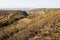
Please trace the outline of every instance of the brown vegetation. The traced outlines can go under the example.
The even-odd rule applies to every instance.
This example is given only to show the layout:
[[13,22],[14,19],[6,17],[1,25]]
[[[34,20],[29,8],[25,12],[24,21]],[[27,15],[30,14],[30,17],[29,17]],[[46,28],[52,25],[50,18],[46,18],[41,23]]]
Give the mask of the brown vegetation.
[[[35,14],[33,14],[34,15],[31,14],[26,17],[26,15],[25,16],[23,15],[23,13],[26,13],[22,11],[19,11],[18,15],[15,11],[14,12],[11,11],[11,13],[9,12],[11,14],[7,15],[8,16],[8,18],[7,17],[6,18],[5,17],[3,18],[3,16],[1,17],[0,18],[3,18],[3,19],[0,20],[0,23],[2,23],[0,25],[2,25],[2,26],[0,26],[0,40],[60,40],[60,9],[53,9],[53,10],[52,9],[49,9],[49,11],[45,9],[44,10],[41,9],[40,11],[38,11],[39,14],[37,14],[37,11],[35,10],[34,12],[32,11],[33,13],[35,13]],[[11,23],[11,24],[8,25],[3,24],[4,22],[6,23],[4,19],[7,19],[8,23]],[[18,20],[14,21],[16,18],[18,18]],[[13,17],[9,15],[14,15]],[[20,14],[20,12],[23,12]],[[21,16],[21,14],[24,16]],[[36,14],[39,16],[36,16]],[[21,17],[24,17],[21,19]],[[14,15],[15,12],[16,14]],[[31,13],[31,11],[29,13]],[[13,19],[13,21],[11,21]],[[12,24],[11,22],[13,22]],[[3,25],[5,25],[4,27]],[[42,12],[41,11],[42,10]],[[46,10],[46,11],[45,11]],[[5,12],[4,12],[5,13]],[[36,13],[35,13],[36,12]],[[32,15],[32,16],[31,15]],[[35,15],[35,16],[34,16]],[[11,19],[10,19],[11,18]]]

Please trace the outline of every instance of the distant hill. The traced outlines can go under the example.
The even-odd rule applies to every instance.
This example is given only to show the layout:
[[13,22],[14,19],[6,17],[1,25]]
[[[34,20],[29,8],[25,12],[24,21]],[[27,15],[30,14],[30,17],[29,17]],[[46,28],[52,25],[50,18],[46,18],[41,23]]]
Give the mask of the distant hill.
[[0,10],[0,26],[3,26],[4,24],[7,25],[13,22],[14,21],[18,20],[18,19],[27,17],[28,15],[25,11],[15,10]]

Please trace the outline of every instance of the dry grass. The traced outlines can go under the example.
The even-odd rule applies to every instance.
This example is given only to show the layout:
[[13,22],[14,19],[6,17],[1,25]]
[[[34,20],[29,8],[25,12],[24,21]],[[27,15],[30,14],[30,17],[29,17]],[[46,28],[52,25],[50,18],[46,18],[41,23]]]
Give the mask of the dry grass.
[[[29,19],[29,17],[17,20],[18,21],[15,21],[11,24],[2,28],[1,26],[0,31],[0,40],[60,40],[60,9],[56,9],[52,10],[50,8],[50,10],[45,12],[44,10],[41,14],[40,14],[37,16],[32,18],[31,16]],[[44,11],[44,15],[43,13]],[[15,17],[15,16],[14,15],[14,17]]]
[[25,17],[23,13],[25,12],[21,11],[18,11],[14,10],[16,11],[10,10],[12,11],[8,10],[5,10],[7,11],[2,10],[1,12],[0,10],[0,16],[1,14],[0,19],[0,27],[3,26],[9,25],[10,24],[14,22],[15,21],[19,20],[20,18],[24,18]]

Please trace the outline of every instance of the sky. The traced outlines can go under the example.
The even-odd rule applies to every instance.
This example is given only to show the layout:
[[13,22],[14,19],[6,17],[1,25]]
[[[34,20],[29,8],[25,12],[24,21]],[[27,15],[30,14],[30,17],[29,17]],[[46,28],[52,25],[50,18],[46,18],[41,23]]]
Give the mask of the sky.
[[60,0],[0,0],[0,8],[60,8]]

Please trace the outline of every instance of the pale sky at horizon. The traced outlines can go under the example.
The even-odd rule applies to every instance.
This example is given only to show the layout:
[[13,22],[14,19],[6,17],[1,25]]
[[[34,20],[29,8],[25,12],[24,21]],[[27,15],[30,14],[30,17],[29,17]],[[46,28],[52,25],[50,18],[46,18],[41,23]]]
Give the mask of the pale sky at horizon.
[[0,8],[60,8],[60,0],[0,0]]

